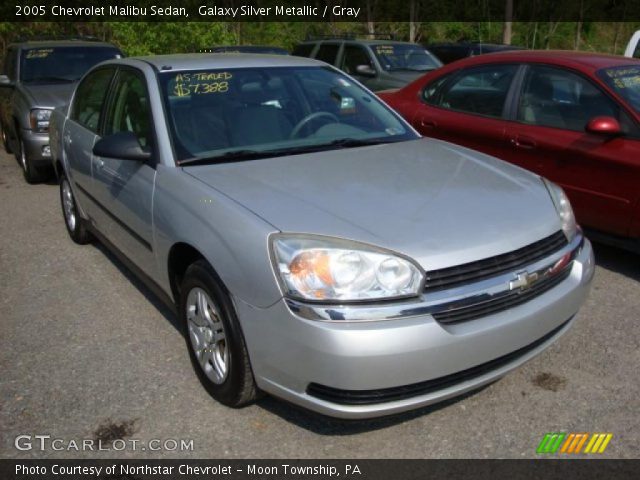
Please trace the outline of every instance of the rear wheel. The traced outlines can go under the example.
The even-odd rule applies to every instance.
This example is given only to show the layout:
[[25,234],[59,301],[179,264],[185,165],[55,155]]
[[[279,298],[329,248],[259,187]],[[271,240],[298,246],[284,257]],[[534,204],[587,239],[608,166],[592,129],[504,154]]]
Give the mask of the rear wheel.
[[253,401],[257,396],[257,391],[244,338],[231,301],[210,265],[205,260],[199,260],[190,266],[185,273],[180,290],[179,310],[182,323],[185,328],[185,338],[193,366],[202,384],[217,401],[231,407],[241,407]]
[[91,242],[92,238],[91,234],[86,227],[85,221],[78,213],[77,205],[69,182],[64,173],[60,173],[60,196],[63,215],[68,233],[72,240],[76,243],[83,245]]

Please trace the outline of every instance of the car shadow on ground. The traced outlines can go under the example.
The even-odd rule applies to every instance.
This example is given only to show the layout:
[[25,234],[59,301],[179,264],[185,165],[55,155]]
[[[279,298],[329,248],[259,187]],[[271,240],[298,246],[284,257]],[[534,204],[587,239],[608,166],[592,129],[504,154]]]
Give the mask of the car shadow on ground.
[[597,265],[603,268],[613,272],[619,273],[633,280],[640,281],[640,255],[620,248],[611,246],[596,242],[592,242]]
[[182,336],[183,330],[180,326],[179,322],[175,313],[151,291],[147,285],[134,274],[119,258],[99,241],[94,241],[92,245],[101,252],[102,252],[130,283],[137,288],[140,293],[146,298]]
[[258,406],[279,417],[299,427],[320,435],[335,436],[348,436],[382,429],[395,426],[435,412],[453,405],[481,392],[498,381],[497,380],[487,385],[483,386],[457,397],[431,405],[406,412],[373,419],[347,420],[325,416],[311,411],[277,398],[266,396],[257,402]]

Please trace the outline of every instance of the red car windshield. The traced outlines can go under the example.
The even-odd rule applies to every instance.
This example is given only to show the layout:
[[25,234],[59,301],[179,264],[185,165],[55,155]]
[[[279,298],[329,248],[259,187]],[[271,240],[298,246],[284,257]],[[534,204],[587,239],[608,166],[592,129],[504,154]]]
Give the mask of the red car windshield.
[[631,107],[638,112],[640,112],[640,65],[629,65],[625,66],[606,68],[598,71],[598,76],[629,103]]

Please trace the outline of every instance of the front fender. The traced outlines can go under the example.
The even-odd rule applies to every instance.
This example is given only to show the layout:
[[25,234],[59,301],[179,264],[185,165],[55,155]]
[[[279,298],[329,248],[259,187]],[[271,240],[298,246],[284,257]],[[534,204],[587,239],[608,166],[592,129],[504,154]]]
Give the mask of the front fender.
[[153,205],[154,237],[159,285],[170,295],[171,290],[168,269],[168,257],[172,246],[181,242],[190,245],[203,254],[216,271],[233,297],[257,307],[268,307],[280,299],[281,295],[270,262],[268,241],[269,235],[278,231],[274,227],[235,201],[178,168],[158,165]]

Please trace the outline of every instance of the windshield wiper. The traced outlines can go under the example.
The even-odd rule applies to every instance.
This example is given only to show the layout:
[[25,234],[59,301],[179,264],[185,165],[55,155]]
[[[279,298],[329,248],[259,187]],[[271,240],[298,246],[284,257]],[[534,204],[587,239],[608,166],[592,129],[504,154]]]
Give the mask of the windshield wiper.
[[206,157],[195,157],[177,161],[179,166],[190,165],[215,164],[243,160],[249,160],[262,158],[279,155],[278,154],[272,155],[272,151],[261,151],[242,149],[244,150],[237,150],[231,151],[218,155]]
[[71,79],[63,77],[50,76],[46,76],[44,77],[40,77],[31,79],[24,81],[27,83],[46,83],[50,82],[67,83],[71,83],[76,81],[76,79]]
[[403,71],[420,72],[424,72],[429,71],[435,69],[435,67],[426,66],[424,67],[419,67],[421,68],[413,67],[393,67],[388,69],[388,71]]
[[329,150],[339,148],[350,148],[390,143],[397,141],[386,138],[364,139],[346,138],[342,138],[327,143],[315,144],[262,151],[244,149],[231,151],[218,155],[206,157],[195,157],[182,160],[177,162],[179,166],[212,164],[277,157],[277,156],[292,155],[308,153]]

